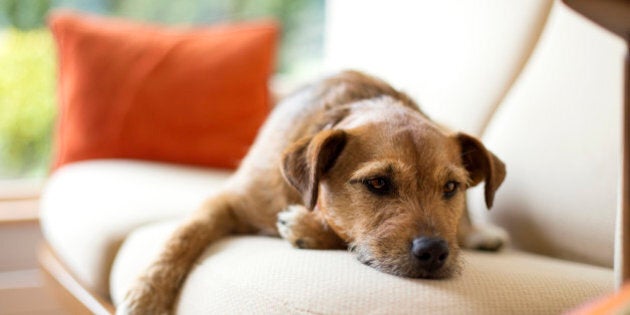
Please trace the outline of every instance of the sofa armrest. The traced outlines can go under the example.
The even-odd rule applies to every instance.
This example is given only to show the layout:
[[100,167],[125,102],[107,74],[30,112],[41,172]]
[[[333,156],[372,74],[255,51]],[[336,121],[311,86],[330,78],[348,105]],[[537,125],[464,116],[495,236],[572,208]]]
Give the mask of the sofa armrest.
[[625,102],[624,100],[622,134],[623,148],[620,197],[620,203],[617,216],[617,227],[615,257],[615,264],[617,287],[621,287],[622,283],[630,281],[630,3],[623,0],[604,0],[600,1],[578,0],[562,0],[571,8],[603,27],[621,37],[625,40],[628,47],[625,60]]

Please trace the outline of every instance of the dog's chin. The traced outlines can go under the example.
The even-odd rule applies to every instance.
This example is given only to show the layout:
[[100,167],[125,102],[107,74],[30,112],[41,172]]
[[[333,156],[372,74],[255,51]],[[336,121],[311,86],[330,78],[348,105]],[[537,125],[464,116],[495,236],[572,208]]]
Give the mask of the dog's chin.
[[356,253],[359,261],[364,264],[385,273],[401,277],[410,278],[435,279],[443,279],[452,277],[460,274],[461,270],[458,255],[451,255],[444,266],[435,270],[427,270],[423,268],[416,262],[414,258],[405,256],[401,257],[392,257],[381,259],[374,258],[374,257],[363,252],[364,253]]

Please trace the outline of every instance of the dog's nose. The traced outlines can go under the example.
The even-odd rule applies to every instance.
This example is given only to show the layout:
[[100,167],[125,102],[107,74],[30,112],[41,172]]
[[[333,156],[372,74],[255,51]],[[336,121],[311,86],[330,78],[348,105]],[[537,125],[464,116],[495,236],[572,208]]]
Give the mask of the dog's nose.
[[443,266],[447,259],[449,254],[449,250],[447,242],[441,238],[431,237],[420,237],[413,240],[411,251],[420,264],[420,266],[429,271],[437,270]]

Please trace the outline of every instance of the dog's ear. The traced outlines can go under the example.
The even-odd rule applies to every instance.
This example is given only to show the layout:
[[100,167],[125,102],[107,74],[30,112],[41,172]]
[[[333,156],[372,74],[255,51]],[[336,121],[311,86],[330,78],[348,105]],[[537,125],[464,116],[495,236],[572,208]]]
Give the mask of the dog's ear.
[[456,137],[460,144],[462,161],[469,174],[470,186],[478,185],[481,181],[485,181],[485,202],[489,210],[492,207],[495,193],[503,181],[506,175],[506,171],[504,163],[491,152],[487,150],[483,144],[477,139],[464,133],[458,133]]
[[347,139],[347,134],[342,130],[324,130],[312,137],[303,138],[292,145],[284,152],[282,160],[282,174],[289,183],[300,192],[303,198],[304,204],[308,209],[313,210],[317,203],[318,190],[320,177],[328,171],[334,164],[337,158],[345,146]]

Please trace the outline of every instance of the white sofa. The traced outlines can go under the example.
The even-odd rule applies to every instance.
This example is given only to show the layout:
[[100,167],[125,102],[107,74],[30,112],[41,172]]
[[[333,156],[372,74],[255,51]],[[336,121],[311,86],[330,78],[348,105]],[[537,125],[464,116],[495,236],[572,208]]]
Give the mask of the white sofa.
[[[360,264],[345,251],[313,251],[292,249],[285,241],[261,236],[231,237],[209,247],[185,282],[177,307],[178,314],[244,314],[261,313],[284,314],[433,314],[557,314],[614,291],[613,255],[615,214],[617,206],[624,42],[570,10],[562,2],[537,0],[463,2],[459,1],[351,0],[330,0],[327,4],[326,63],[328,70],[351,67],[380,76],[413,95],[432,118],[479,136],[507,164],[508,178],[499,190],[492,211],[486,212],[478,190],[471,191],[470,206],[477,221],[494,223],[506,228],[512,236],[511,246],[499,253],[465,251],[463,274],[448,280],[403,279],[385,274]],[[129,160],[96,160],[67,165],[51,175],[41,201],[41,223],[48,246],[79,283],[104,301],[119,302],[131,281],[155,254],[180,219],[193,210],[230,175],[225,171]]]

